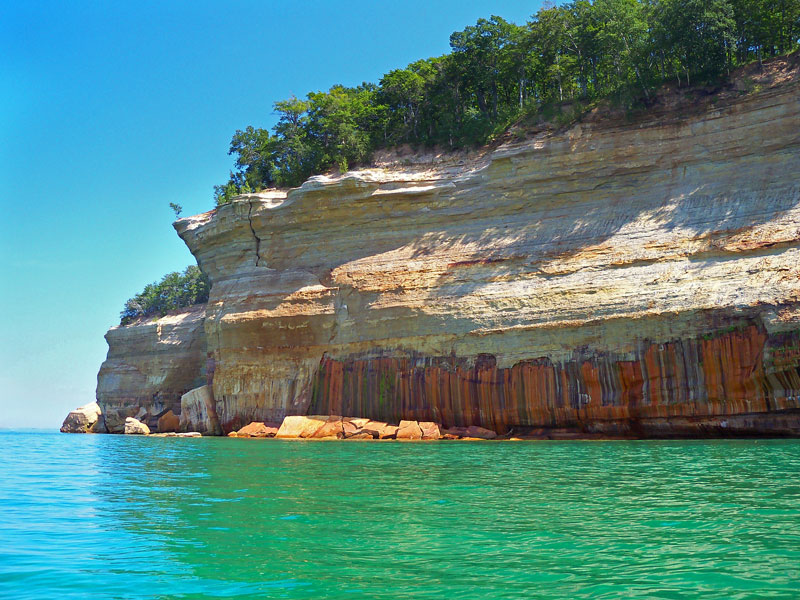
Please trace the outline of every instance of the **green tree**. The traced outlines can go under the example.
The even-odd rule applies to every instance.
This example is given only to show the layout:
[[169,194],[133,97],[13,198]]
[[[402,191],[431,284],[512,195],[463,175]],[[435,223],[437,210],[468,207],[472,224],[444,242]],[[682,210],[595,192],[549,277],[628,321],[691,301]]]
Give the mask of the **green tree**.
[[318,147],[316,159],[323,168],[335,165],[343,172],[351,165],[364,161],[369,155],[372,149],[372,132],[375,128],[375,121],[378,117],[374,102],[375,86],[365,85],[357,88],[347,88],[343,86],[334,86],[327,92],[309,93],[308,98],[308,113],[306,125],[306,132],[309,139],[315,140]]
[[450,54],[417,61],[386,73],[377,85],[366,83],[353,88],[340,85],[308,94],[304,100],[294,97],[273,104],[279,119],[271,132],[251,127],[235,132],[229,151],[237,160],[227,182],[214,188],[217,204],[228,202],[236,195],[272,186],[298,186],[309,176],[336,167],[341,171],[368,160],[374,149],[402,144],[456,147],[484,143],[512,123],[537,111],[550,111],[548,104],[579,98],[615,97],[622,105],[649,100],[656,86],[672,76],[679,85],[722,77],[737,64],[794,50],[800,37],[800,0],[573,0],[560,6],[548,1],[523,27],[493,15],[450,35]]
[[143,291],[127,301],[121,315],[121,325],[126,325],[140,318],[151,316],[162,316],[171,310],[196,304],[207,302],[210,290],[210,284],[208,279],[197,266],[191,265],[182,272],[174,272],[166,274],[160,281],[146,285]]
[[732,6],[728,0],[660,0],[656,5],[654,16],[658,23],[660,50],[677,62],[685,76],[687,84],[691,84],[691,74],[699,74],[708,77],[716,77],[722,75],[730,66],[731,50],[735,43],[735,25]]

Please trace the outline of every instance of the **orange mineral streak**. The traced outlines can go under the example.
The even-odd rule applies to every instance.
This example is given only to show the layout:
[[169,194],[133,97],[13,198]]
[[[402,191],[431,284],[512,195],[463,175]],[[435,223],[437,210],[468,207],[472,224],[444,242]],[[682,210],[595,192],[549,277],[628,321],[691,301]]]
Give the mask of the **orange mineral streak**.
[[662,344],[644,343],[639,347],[637,360],[619,360],[612,356],[579,357],[561,364],[542,359],[520,362],[509,368],[498,368],[492,358],[482,354],[470,365],[466,360],[415,355],[410,357],[322,359],[312,394],[311,413],[357,415],[390,422],[406,419],[437,421],[446,427],[477,425],[503,433],[516,426],[543,427],[596,428],[604,423],[634,424],[642,420],[682,417],[693,418],[721,417],[799,408],[800,380],[794,361],[783,358],[791,355],[796,335],[774,341],[771,354],[782,359],[787,368],[765,370],[764,358],[769,336],[754,325],[743,330],[730,332],[708,339],[680,340]]

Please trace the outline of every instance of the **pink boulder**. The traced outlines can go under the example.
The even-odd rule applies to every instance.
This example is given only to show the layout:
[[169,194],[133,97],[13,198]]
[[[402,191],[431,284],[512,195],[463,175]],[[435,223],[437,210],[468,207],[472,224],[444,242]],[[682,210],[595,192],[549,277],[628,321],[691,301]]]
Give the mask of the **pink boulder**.
[[251,422],[251,423],[237,431],[237,437],[244,437],[261,438],[274,437],[279,429],[271,424],[269,424],[262,422]]
[[277,438],[308,438],[313,437],[320,428],[328,422],[328,415],[322,416],[289,416],[285,417],[276,435]]
[[326,422],[313,434],[313,438],[329,438],[334,437],[340,439],[344,437],[343,422],[341,416],[330,416]]
[[418,440],[422,439],[422,431],[418,422],[414,421],[401,420],[398,429],[396,436],[397,439],[412,440]]

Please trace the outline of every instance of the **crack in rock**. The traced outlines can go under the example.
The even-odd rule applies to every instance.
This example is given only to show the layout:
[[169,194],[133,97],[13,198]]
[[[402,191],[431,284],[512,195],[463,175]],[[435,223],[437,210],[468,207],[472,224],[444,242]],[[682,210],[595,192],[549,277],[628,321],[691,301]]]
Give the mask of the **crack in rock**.
[[252,200],[248,200],[248,204],[249,208],[248,213],[248,221],[251,232],[255,240],[256,244],[255,253],[256,253],[255,266],[259,266],[260,256],[260,251],[261,239],[257,235],[253,226],[252,221]]

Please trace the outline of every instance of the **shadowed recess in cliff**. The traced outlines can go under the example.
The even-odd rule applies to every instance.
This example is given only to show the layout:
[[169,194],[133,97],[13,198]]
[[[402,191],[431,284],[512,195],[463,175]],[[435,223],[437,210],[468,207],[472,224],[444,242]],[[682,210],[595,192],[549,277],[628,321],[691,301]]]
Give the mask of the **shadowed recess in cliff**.
[[[574,359],[558,365],[545,358],[520,362],[509,368],[498,368],[492,355],[480,355],[472,362],[455,357],[431,357],[412,353],[408,357],[323,359],[314,382],[310,414],[356,415],[393,422],[403,419],[434,420],[449,426],[479,425],[503,432],[516,427],[570,427],[609,433],[630,433],[640,428],[642,420],[688,417],[695,419],[697,430],[718,418],[800,409],[800,374],[796,366],[763,366],[764,349],[779,357],[796,350],[800,334],[778,335],[771,339],[755,326],[706,339],[687,339],[661,344],[641,343],[632,361],[611,355],[575,354]],[[800,431],[800,413],[791,420],[796,431]],[[658,434],[657,426],[642,433]]]

